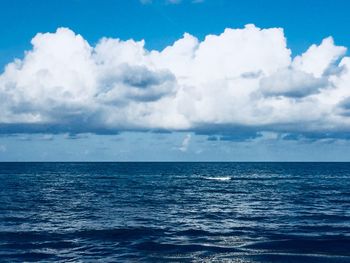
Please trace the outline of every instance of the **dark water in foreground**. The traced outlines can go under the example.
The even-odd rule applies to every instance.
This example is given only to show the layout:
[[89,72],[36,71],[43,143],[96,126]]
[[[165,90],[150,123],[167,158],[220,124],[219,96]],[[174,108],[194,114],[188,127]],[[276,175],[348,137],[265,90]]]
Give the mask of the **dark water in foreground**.
[[350,164],[344,163],[26,163],[0,163],[0,262],[40,261],[87,262],[197,262],[350,262]]

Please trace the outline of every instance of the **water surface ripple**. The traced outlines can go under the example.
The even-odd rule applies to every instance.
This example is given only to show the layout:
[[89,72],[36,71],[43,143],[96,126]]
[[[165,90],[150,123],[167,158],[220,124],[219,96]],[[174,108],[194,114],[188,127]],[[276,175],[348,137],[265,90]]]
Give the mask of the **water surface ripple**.
[[42,261],[69,262],[204,262],[350,262],[350,164],[344,163],[0,163],[0,262]]

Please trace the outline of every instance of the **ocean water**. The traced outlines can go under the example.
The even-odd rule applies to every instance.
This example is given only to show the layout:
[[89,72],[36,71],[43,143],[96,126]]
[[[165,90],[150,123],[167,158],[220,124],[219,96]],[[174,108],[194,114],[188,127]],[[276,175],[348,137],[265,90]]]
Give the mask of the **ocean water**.
[[58,262],[350,262],[350,164],[346,163],[0,163],[0,262],[47,262],[51,261]]

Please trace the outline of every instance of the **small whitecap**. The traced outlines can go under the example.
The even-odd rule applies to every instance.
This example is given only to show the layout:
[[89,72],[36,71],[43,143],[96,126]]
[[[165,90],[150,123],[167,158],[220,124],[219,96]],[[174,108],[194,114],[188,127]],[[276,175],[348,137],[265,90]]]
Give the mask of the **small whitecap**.
[[231,180],[231,177],[227,176],[223,176],[221,177],[205,177],[205,179],[210,180],[223,181],[227,181]]

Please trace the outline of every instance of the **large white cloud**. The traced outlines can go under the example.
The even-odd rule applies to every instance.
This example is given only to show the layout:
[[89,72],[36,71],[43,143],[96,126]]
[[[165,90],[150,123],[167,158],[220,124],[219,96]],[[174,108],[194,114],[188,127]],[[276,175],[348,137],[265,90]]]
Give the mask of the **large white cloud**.
[[313,45],[303,54],[293,59],[287,45],[283,30],[279,28],[261,29],[248,24],[244,29],[226,29],[221,35],[209,35],[202,41],[187,33],[173,44],[160,51],[149,51],[144,48],[144,41],[102,38],[94,48],[81,36],[66,28],[60,28],[54,33],[37,34],[32,41],[33,48],[25,54],[24,58],[8,64],[0,78],[0,125],[2,132],[45,131],[49,131],[76,132],[117,132],[121,130],[184,130],[201,131],[209,129],[219,132],[223,128],[226,132],[237,128],[290,132],[306,132],[321,133],[350,131],[349,111],[350,107],[350,58],[345,56],[346,48],[335,45],[332,38],[325,38],[320,45]]

